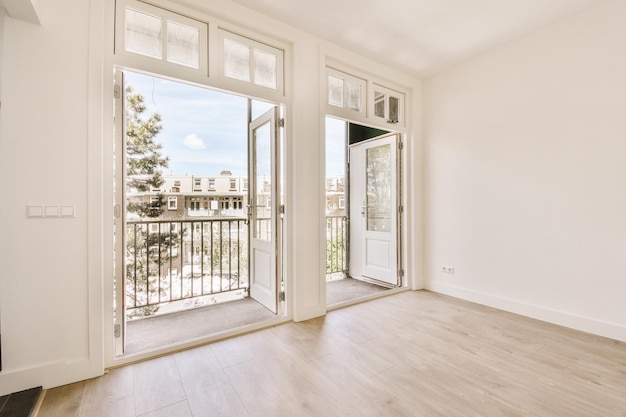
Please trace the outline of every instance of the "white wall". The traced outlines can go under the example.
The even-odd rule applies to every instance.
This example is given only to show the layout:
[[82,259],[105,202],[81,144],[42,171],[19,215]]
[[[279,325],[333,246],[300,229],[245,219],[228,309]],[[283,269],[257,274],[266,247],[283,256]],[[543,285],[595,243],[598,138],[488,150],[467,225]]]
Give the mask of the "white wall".
[[[2,73],[2,117],[0,136],[0,187],[3,191],[3,202],[0,206],[0,266],[0,301],[2,324],[3,371],[0,375],[0,394],[38,385],[52,385],[65,381],[68,374],[75,378],[89,376],[89,329],[87,231],[87,174],[88,42],[89,2],[74,0],[61,0],[57,2],[42,2],[40,8],[41,26],[6,17],[4,23]],[[27,219],[25,205],[48,206],[70,205],[75,207],[75,218],[49,218]]]
[[[425,252],[427,285],[429,289],[626,341],[626,179],[626,1],[609,1],[569,17],[436,76],[425,83]],[[441,265],[454,265],[455,275],[440,273]]]

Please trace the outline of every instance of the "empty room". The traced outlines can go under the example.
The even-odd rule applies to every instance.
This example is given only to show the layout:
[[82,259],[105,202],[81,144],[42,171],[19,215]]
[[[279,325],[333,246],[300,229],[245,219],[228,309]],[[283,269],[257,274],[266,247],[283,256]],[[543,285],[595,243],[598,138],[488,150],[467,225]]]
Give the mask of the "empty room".
[[0,416],[180,416],[626,416],[626,186],[626,0],[383,1],[181,0],[0,0],[0,231]]

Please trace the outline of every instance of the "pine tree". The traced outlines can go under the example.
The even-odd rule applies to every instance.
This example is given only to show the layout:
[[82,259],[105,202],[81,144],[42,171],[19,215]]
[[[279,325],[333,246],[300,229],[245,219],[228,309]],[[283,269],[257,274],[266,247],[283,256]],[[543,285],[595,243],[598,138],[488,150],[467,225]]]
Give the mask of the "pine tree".
[[[168,167],[169,158],[161,155],[162,145],[154,140],[162,128],[160,115],[155,113],[145,120],[142,115],[146,110],[143,95],[135,93],[129,85],[126,89],[126,161],[127,213],[135,213],[142,219],[160,217],[165,204],[162,193],[150,194],[153,189],[160,189],[164,182],[160,169]],[[163,233],[149,233],[148,224],[129,224],[126,245],[127,268],[126,281],[128,306],[136,305],[141,307],[130,310],[129,318],[153,315],[159,308],[158,304],[148,306],[144,304],[158,302],[160,298],[158,281],[162,278],[149,272],[153,270],[160,271],[162,266],[169,258],[169,248],[176,240],[178,236],[168,230]],[[156,202],[149,197],[158,197]]]
[[[168,167],[169,158],[161,155],[162,145],[154,140],[162,128],[160,115],[156,113],[144,120],[142,116],[146,109],[143,96],[138,93],[134,93],[130,85],[126,90],[126,164],[127,186],[129,190],[133,190],[137,192],[149,192],[153,189],[158,189],[165,183],[160,170]],[[157,193],[158,201],[152,202],[139,199],[128,199],[127,209],[128,213],[136,213],[143,218],[148,217],[152,218],[160,216],[165,203],[162,194]]]

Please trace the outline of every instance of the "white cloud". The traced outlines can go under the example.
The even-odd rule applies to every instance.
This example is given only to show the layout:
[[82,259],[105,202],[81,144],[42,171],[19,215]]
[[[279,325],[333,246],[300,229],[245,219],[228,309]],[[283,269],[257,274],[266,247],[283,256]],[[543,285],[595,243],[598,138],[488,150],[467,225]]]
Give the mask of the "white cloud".
[[184,138],[183,142],[185,146],[191,149],[197,150],[204,149],[206,148],[206,144],[205,144],[203,139],[200,138],[194,133],[188,135]]

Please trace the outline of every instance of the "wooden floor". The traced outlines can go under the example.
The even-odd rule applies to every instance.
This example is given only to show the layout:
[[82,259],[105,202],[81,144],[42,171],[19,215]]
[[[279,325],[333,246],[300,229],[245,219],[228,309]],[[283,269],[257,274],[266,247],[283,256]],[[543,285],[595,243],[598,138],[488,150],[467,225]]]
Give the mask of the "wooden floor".
[[99,378],[49,390],[37,416],[125,417],[278,416],[499,416],[586,416],[626,416],[626,344],[567,329],[428,292],[401,293],[328,313],[326,317],[299,323],[290,323],[145,362],[113,370]]

